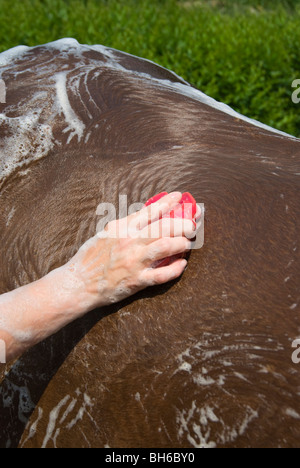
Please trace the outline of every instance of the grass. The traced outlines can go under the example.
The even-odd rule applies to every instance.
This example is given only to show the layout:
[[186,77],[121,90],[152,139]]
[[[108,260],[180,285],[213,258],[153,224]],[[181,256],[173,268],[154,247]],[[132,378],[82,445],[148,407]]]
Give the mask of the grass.
[[228,104],[238,111],[279,129],[300,137],[300,104],[293,104],[291,97],[293,90],[291,84],[296,79],[300,79],[300,0],[201,0],[63,0],[0,0],[0,51],[21,44],[32,46],[65,37],[75,37],[79,42],[87,44],[99,43],[152,60],[174,71],[185,79],[211,96]]

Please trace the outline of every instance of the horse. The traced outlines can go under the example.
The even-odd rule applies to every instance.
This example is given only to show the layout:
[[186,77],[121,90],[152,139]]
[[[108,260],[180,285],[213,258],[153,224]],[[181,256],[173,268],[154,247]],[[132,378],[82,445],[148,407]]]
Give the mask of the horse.
[[91,312],[33,348],[0,370],[0,447],[90,447],[131,448],[298,447],[300,434],[300,395],[299,366],[293,358],[294,344],[300,332],[299,304],[300,298],[299,240],[300,216],[299,191],[300,161],[300,140],[246,117],[205,95],[174,73],[150,61],[99,45],[82,45],[73,39],[65,39],[35,47],[20,46],[0,54],[0,78],[5,85],[5,99],[0,100],[0,295],[36,280],[68,261],[86,240],[96,234],[99,203],[113,203],[118,209],[120,195],[127,196],[128,204],[142,202],[162,191],[188,191],[205,206],[205,241],[203,247],[190,252],[187,269],[178,281],[148,289],[127,300]]

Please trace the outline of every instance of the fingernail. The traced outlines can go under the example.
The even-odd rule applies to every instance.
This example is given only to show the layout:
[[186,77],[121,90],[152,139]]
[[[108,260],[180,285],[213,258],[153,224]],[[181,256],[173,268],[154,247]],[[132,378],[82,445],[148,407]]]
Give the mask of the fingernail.
[[172,192],[171,194],[170,192],[170,197],[175,200],[178,200],[176,199],[180,200],[182,196],[182,193],[180,192]]

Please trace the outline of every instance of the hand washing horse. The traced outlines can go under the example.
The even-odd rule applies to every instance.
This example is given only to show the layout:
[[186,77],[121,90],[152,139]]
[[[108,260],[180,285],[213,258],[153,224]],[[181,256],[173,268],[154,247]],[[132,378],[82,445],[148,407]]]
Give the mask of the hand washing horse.
[[202,249],[192,251],[186,272],[179,281],[143,292],[126,301],[92,312],[34,348],[0,372],[0,447],[249,447],[297,447],[300,435],[300,367],[292,361],[293,341],[300,335],[299,298],[300,141],[238,114],[193,88],[173,73],[145,60],[101,46],[84,46],[69,38],[38,47],[18,47],[0,55],[0,78],[5,84],[5,102],[0,103],[0,294],[36,280],[67,261],[87,239],[95,234],[97,205],[102,202],[118,203],[120,194],[127,195],[129,203],[144,202],[156,193],[175,190],[188,191],[205,204],[205,243]]

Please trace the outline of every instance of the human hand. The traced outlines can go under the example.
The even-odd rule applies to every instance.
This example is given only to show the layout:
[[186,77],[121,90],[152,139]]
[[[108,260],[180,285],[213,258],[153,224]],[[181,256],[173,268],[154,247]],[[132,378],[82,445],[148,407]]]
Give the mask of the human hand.
[[184,219],[160,219],[161,215],[167,213],[175,207],[181,199],[182,194],[177,191],[164,197],[157,202],[126,218],[109,223],[105,230],[86,242],[65,267],[79,280],[85,290],[87,309],[91,309],[120,301],[149,286],[166,283],[179,277],[183,272],[187,264],[185,259],[175,257],[174,261],[169,265],[155,268],[155,264],[159,264],[160,260],[190,251],[191,245],[190,239],[195,236],[195,226],[192,220]]

